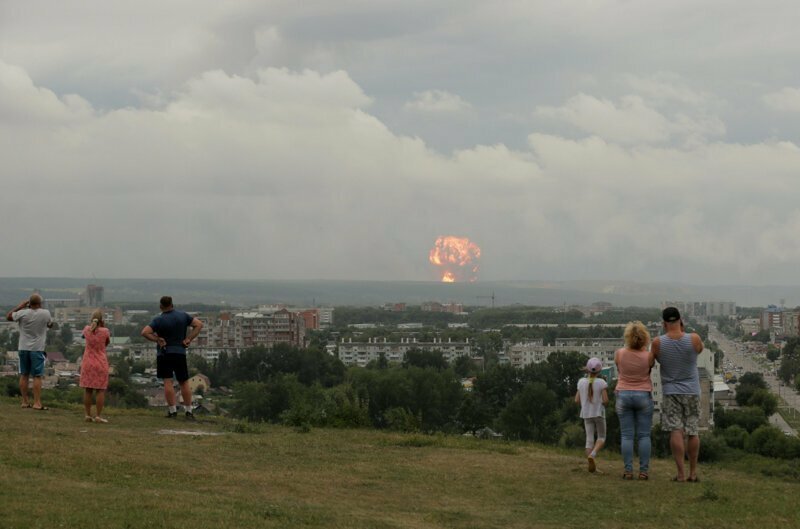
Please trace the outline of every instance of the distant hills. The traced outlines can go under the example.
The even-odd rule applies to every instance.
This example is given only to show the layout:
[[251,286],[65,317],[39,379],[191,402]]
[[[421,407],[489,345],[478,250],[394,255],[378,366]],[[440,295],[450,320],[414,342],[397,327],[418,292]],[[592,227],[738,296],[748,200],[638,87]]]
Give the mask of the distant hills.
[[496,306],[518,304],[540,306],[555,306],[565,304],[590,304],[597,301],[606,301],[618,306],[658,306],[662,300],[704,301],[734,301],[741,306],[761,306],[780,303],[783,298],[787,306],[800,306],[800,286],[700,286],[696,285],[592,280],[588,281],[503,281],[468,283],[304,280],[261,280],[130,279],[31,278],[0,278],[0,304],[11,306],[38,288],[48,298],[75,298],[90,283],[104,285],[106,302],[156,302],[161,295],[171,294],[178,303],[228,304],[234,307],[274,303],[326,306],[345,305],[378,305],[388,302],[419,304],[426,301],[456,302],[471,306],[479,305],[490,306],[492,294]]

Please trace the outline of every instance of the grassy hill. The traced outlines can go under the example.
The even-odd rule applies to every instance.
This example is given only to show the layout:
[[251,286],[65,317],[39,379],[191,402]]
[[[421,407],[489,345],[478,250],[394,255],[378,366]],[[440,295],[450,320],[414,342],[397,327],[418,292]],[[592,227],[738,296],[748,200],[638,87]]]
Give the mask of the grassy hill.
[[[154,412],[109,410],[110,425],[84,423],[79,409],[54,409],[44,412],[20,409],[13,400],[0,401],[0,528],[215,528],[290,527],[390,528],[410,527],[507,528],[603,527],[611,528],[800,527],[799,483],[706,465],[701,468],[702,484],[670,483],[673,467],[671,461],[655,460],[649,482],[625,482],[620,479],[621,463],[613,453],[599,465],[604,474],[588,475],[581,454],[527,444],[451,437],[396,434],[367,430],[313,430],[304,434],[285,427],[238,425],[224,421],[166,420]],[[164,428],[221,434],[212,436],[163,434]]]

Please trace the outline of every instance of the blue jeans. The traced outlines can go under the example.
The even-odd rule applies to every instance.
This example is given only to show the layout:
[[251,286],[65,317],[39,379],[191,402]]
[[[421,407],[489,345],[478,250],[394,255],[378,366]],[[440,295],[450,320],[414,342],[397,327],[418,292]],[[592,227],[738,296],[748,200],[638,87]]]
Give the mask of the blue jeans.
[[639,472],[648,472],[651,452],[651,430],[653,410],[653,404],[651,393],[646,391],[632,391],[622,390],[617,393],[615,409],[620,421],[621,437],[621,451],[623,456],[625,471],[632,472],[634,445],[634,433],[638,441],[638,450],[640,462]]

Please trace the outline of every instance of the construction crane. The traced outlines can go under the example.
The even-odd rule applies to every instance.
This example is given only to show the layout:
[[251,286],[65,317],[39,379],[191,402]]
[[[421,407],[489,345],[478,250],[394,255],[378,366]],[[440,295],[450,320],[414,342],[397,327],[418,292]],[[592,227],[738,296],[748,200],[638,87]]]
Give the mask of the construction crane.
[[491,299],[491,308],[494,309],[495,307],[495,294],[493,290],[491,296],[485,296],[487,295],[481,296],[476,296],[476,299]]

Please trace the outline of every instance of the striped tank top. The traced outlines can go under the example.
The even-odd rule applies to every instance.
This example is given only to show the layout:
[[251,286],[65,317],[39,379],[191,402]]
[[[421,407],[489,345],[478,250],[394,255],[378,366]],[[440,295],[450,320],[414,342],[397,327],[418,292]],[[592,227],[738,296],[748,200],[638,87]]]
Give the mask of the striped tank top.
[[665,335],[660,336],[660,347],[659,358],[662,387],[663,395],[700,395],[699,372],[697,366],[697,359],[698,355],[692,344],[691,335],[686,333],[679,339],[673,339]]

